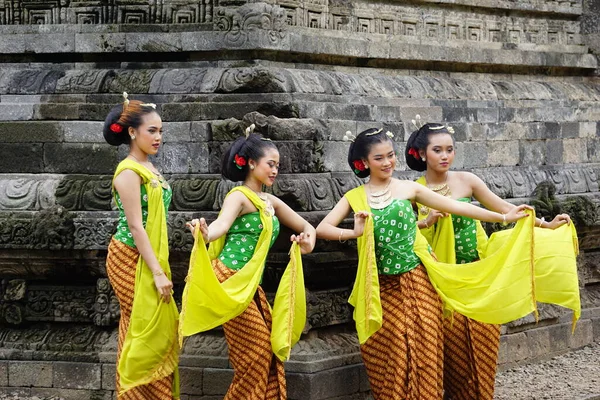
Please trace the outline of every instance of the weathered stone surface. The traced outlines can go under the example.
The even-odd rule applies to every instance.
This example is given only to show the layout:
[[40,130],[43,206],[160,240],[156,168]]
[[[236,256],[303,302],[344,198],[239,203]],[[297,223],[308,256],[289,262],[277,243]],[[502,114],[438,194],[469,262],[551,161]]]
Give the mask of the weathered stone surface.
[[300,375],[291,373],[287,374],[288,395],[290,399],[300,400],[308,398],[315,399],[323,399],[331,397],[349,395],[358,392],[360,387],[360,372],[362,372],[358,365],[353,365],[329,370],[315,374],[307,375]]
[[[53,383],[55,387],[74,389],[101,389],[101,365],[88,363],[62,362],[55,362],[53,365]],[[73,379],[73,377],[77,377],[77,379]]]
[[112,173],[116,164],[116,159],[117,149],[113,146],[106,144],[92,144],[91,146],[82,144],[62,144],[48,143],[44,145],[44,157],[45,171],[53,173],[77,173],[100,174],[108,174]]
[[4,387],[8,386],[8,362],[0,362],[0,387]]
[[516,333],[514,334],[506,335],[501,337],[498,361],[501,364],[509,362],[516,362],[523,361],[531,356],[530,349],[527,344],[527,337],[525,333]]
[[181,392],[186,394],[193,395],[199,395],[203,394],[203,370],[199,368],[180,367],[179,370],[180,376]]
[[44,173],[43,146],[39,144],[4,143],[2,146],[3,150],[3,154],[0,158],[0,170],[6,173]]
[[116,365],[112,364],[101,364],[101,385],[103,390],[115,390],[116,386]]
[[88,400],[92,399],[97,400],[112,400],[113,398],[112,393],[108,392],[92,390],[69,389],[59,388],[31,388],[31,395],[36,397],[47,398],[57,397],[72,400]]
[[233,370],[228,370],[209,368],[204,368],[202,378],[202,393],[208,395],[222,395],[226,393],[229,386],[233,377]]
[[8,385],[14,387],[52,387],[53,381],[53,363],[28,362],[12,361],[8,363],[8,374],[9,380]]
[[588,320],[579,321],[572,335],[569,336],[569,348],[578,348],[583,347],[593,342],[594,342],[594,338],[593,327],[592,321]]

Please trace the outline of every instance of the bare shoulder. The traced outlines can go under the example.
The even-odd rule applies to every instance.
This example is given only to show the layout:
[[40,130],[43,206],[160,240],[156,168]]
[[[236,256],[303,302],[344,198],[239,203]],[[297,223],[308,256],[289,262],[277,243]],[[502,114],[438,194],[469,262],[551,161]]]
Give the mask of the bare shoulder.
[[140,176],[134,171],[129,169],[125,169],[117,175],[114,179],[114,186],[119,190],[125,189],[131,185],[140,185],[142,181]]

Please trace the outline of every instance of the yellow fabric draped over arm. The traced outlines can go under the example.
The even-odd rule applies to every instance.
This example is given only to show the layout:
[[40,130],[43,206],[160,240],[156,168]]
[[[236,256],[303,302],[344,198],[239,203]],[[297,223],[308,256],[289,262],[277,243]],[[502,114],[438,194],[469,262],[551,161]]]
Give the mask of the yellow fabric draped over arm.
[[[523,317],[532,312],[537,312],[536,300],[563,306],[574,311],[574,322],[580,317],[580,305],[576,263],[577,241],[574,225],[564,226],[555,230],[535,230],[540,240],[534,240],[535,215],[530,210],[529,217],[520,220],[513,229],[495,233],[480,251],[486,258],[467,264],[444,263],[435,259],[430,252],[427,240],[417,229],[414,250],[427,270],[431,282],[443,301],[446,315],[456,311],[470,318],[486,323],[503,324]],[[349,301],[355,307],[354,316],[360,343],[364,343],[381,326],[382,316],[376,260],[374,250],[373,225],[368,218],[363,235],[358,240],[359,261],[356,280]],[[363,186],[350,191],[345,195],[354,211],[370,210]],[[450,217],[450,224],[440,231],[454,234]],[[445,254],[452,254],[449,249]]]
[[[370,336],[376,332],[382,325],[382,310],[374,241],[373,221],[370,217],[366,219],[363,235],[357,238],[358,258],[358,265],[356,279],[348,302],[355,308],[353,314],[360,344],[364,344]],[[362,185],[344,194],[355,213],[362,211],[370,211],[364,188]]]
[[[211,260],[218,257],[225,243],[225,236],[211,243],[208,251],[201,234],[197,234],[191,255],[190,264],[183,295],[179,329],[179,340],[181,345],[184,337],[212,329],[239,315],[248,307],[257,289],[263,273],[273,231],[273,220],[264,211],[266,204],[251,190],[241,185],[232,189],[229,194],[235,191],[242,191],[258,210],[263,228],[252,257],[245,266],[221,284],[212,270]],[[274,339],[272,335],[273,350],[278,357],[289,357],[289,352],[300,336],[306,320],[306,304],[301,256],[299,250],[293,244],[290,253],[291,260],[282,278],[276,297],[272,331],[282,335]]]
[[[175,399],[179,399],[178,368],[179,347],[177,339],[178,311],[174,301],[166,303],[161,300],[155,286],[153,274],[141,255],[137,263],[133,303],[129,327],[123,345],[117,368],[120,380],[121,394],[135,387],[147,384],[174,374],[173,395]],[[132,170],[140,175],[148,196],[148,215],[145,229],[147,233],[154,252],[166,276],[171,279],[171,272],[168,260],[169,252],[166,218],[166,212],[163,201],[163,190],[156,177],[150,170],[131,160],[125,159],[117,167],[114,177],[126,169]]]

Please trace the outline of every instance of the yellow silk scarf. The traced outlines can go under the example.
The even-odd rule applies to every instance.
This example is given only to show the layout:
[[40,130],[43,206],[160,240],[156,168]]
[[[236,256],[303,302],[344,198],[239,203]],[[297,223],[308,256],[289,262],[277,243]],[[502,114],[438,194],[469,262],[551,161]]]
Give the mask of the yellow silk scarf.
[[[174,301],[167,303],[162,301],[155,286],[153,274],[141,255],[137,263],[133,302],[130,323],[123,345],[117,368],[120,378],[121,394],[135,387],[147,384],[174,374],[173,395],[175,399],[179,398],[178,368],[179,348],[177,338],[178,311]],[[117,167],[114,177],[126,169],[133,170],[141,177],[148,196],[148,215],[145,229],[148,235],[153,250],[166,276],[171,280],[171,272],[168,260],[169,252],[165,207],[163,201],[163,190],[156,176],[141,164],[125,158]]]
[[[451,215],[440,219],[439,218],[437,223],[427,228],[420,230],[421,234],[425,237],[431,246],[438,261],[446,263],[456,263],[455,244],[454,229]],[[477,250],[480,258],[484,258],[488,239],[480,221],[475,220],[476,226]],[[426,181],[424,175],[415,181],[426,187]],[[418,219],[421,220],[427,218],[427,215],[418,214]],[[417,210],[421,209],[422,205],[417,202]]]
[[[212,270],[211,261],[219,256],[225,243],[225,235],[211,243],[207,251],[202,235],[198,232],[192,251],[186,284],[183,295],[179,329],[180,345],[184,337],[212,329],[239,315],[248,307],[256,291],[263,273],[273,231],[273,218],[265,213],[266,204],[251,190],[243,186],[237,186],[229,192],[240,191],[251,201],[258,210],[263,228],[252,257],[245,266],[221,284]],[[282,277],[275,299],[273,311],[273,323],[271,337],[271,343],[274,354],[281,360],[289,358],[292,346],[299,340],[306,321],[306,301],[301,257],[299,248],[295,242],[290,249],[290,261]]]
[[[446,313],[456,311],[470,318],[487,323],[500,324],[518,319],[532,312],[537,312],[536,300],[560,305],[574,311],[574,321],[580,317],[580,308],[575,256],[577,249],[574,243],[574,226],[555,229],[556,241],[534,247],[534,212],[530,216],[519,221],[513,229],[495,239],[492,234],[485,259],[465,264],[443,263],[435,260],[429,251],[428,241],[417,229],[414,250],[426,268],[432,284],[442,299]],[[358,240],[359,263],[355,285],[349,302],[355,307],[354,315],[360,342],[364,343],[381,325],[381,308],[374,246],[373,225],[365,226],[363,238]],[[363,185],[345,194],[354,212],[370,210]]]

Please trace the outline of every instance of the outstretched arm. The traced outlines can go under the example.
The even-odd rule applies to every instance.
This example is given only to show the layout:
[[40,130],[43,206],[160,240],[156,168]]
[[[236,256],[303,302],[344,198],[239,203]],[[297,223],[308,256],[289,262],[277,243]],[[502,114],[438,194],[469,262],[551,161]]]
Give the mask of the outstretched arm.
[[315,228],[280,199],[275,196],[270,195],[269,198],[277,216],[283,224],[299,234],[291,235],[290,240],[298,243],[301,248],[301,254],[309,254],[314,248],[316,240],[316,232]]
[[337,227],[352,210],[350,205],[346,198],[342,197],[336,205],[321,222],[317,227],[317,236],[322,239],[343,241],[349,239],[354,239],[363,235],[365,220],[370,216],[370,212],[367,210],[357,212],[354,216],[354,229],[343,229]]
[[476,219],[489,222],[514,222],[529,215],[524,212],[525,209],[533,209],[529,206],[525,205],[515,206],[505,213],[493,212],[467,203],[461,202],[442,196],[419,184],[412,182],[407,183],[413,185],[414,195],[416,201],[429,207],[440,211],[465,216]]
[[[471,184],[473,197],[481,203],[485,207],[490,210],[499,212],[505,214],[507,213],[516,206],[506,201],[498,196],[489,189],[482,179],[471,173],[463,173],[468,182]],[[536,218],[535,226],[546,228],[554,229],[560,226],[571,222],[570,218],[568,214],[559,214],[551,221],[545,221],[539,218]]]

